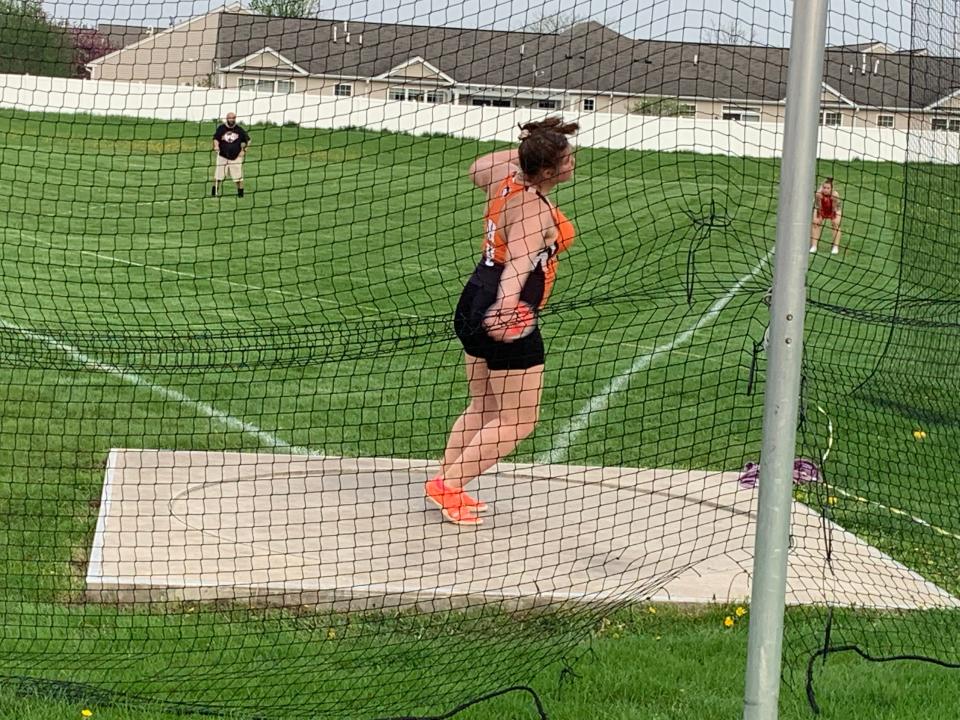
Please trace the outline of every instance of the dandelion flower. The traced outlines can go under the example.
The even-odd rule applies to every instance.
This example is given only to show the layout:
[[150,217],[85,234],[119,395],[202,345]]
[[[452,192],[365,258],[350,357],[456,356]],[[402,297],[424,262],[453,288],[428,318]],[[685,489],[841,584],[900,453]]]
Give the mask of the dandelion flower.
[[731,616],[726,616],[724,619],[723,623],[726,628],[730,628],[734,626],[735,622],[734,618]]

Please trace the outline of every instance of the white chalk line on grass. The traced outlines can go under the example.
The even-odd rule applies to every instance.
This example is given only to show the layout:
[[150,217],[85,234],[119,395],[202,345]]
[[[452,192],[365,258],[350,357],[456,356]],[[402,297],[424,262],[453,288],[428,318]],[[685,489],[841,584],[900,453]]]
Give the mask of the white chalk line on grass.
[[[151,270],[161,273],[169,274],[214,283],[219,283],[239,288],[275,294],[304,302],[314,301],[320,304],[327,303],[342,311],[354,308],[373,311],[379,314],[384,314],[384,310],[364,304],[357,304],[344,308],[338,301],[318,296],[304,297],[296,293],[239,282],[222,278],[200,276],[192,273],[157,266],[116,257],[108,254],[72,248],[64,248],[41,238],[27,231],[19,230],[14,232],[31,237],[36,242],[63,253],[75,252],[84,255],[95,257],[117,263]],[[421,316],[390,309],[389,313],[411,318],[418,318]],[[82,240],[82,238],[74,235],[64,235],[68,239]],[[364,319],[362,313],[360,317],[351,319]]]
[[[838,487],[828,485],[828,492],[834,492],[846,498],[851,499],[863,504],[872,505],[927,528],[940,535],[954,539],[960,540],[960,535],[954,533],[937,526],[922,518],[911,513],[856,494],[848,492]],[[834,442],[834,423],[824,408],[817,403],[817,410],[826,418],[827,426],[827,433],[826,448],[820,457],[820,466],[825,466],[827,459],[832,451]],[[833,504],[835,498],[828,495],[827,500],[828,505]]]
[[116,376],[131,385],[146,388],[158,395],[196,409],[230,429],[240,431],[258,440],[269,448],[282,450],[291,454],[322,457],[322,455],[310,449],[290,444],[276,435],[248,422],[235,417],[207,403],[190,397],[178,391],[155,384],[133,372],[89,357],[77,348],[50,336],[25,329],[0,317],[0,326],[61,352],[89,370]]
[[562,463],[565,459],[569,448],[589,426],[593,417],[607,409],[611,397],[625,389],[633,375],[649,367],[654,360],[691,340],[698,331],[715,320],[725,306],[734,298],[741,288],[761,271],[773,254],[772,247],[760,262],[747,274],[740,278],[737,282],[724,296],[713,303],[694,325],[674,337],[670,342],[659,345],[649,352],[635,359],[630,368],[611,379],[601,392],[593,397],[579,410],[573,415],[564,428],[554,435],[554,446],[549,452],[538,457],[536,462],[551,464]]
[[896,515],[904,518],[911,522],[930,529],[932,531],[942,536],[948,537],[956,540],[960,540],[960,535],[954,533],[937,526],[922,518],[905,511],[856,494],[847,492],[840,488],[835,486],[829,486],[829,492],[838,494],[844,497],[866,505],[872,505]]
[[[651,343],[642,343],[638,341],[618,340],[609,341],[590,337],[583,337],[575,336],[567,339],[568,347],[570,343],[580,342],[589,347],[608,348],[612,346],[618,347],[631,346],[642,352],[653,352],[656,346]],[[679,354],[696,359],[713,360],[715,356],[702,354],[689,350],[680,350],[674,349],[674,354]]]

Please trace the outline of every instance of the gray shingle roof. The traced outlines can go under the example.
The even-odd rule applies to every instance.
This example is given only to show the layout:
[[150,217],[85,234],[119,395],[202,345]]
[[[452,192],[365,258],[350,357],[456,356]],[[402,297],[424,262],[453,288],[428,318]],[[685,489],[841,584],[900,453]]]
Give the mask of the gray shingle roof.
[[106,23],[97,25],[98,32],[105,36],[111,48],[122,48],[133,44],[157,31],[155,28],[117,24]]
[[[223,68],[268,46],[312,74],[349,77],[376,77],[419,55],[461,84],[553,89],[776,102],[785,98],[788,50],[783,48],[671,42],[628,38],[595,22],[582,23],[560,34],[348,22],[351,43],[347,44],[343,22],[319,19],[270,18],[258,15],[223,13],[218,44],[218,62]],[[867,73],[862,73],[863,54],[855,50],[827,49],[823,80],[859,106],[922,108],[960,88],[960,59],[886,53],[867,56]],[[335,25],[338,41],[332,40]]]
[[855,52],[829,52],[826,57],[824,81],[858,105],[865,106],[897,108],[924,108],[960,88],[960,60],[953,58],[945,58],[899,54],[866,55]]

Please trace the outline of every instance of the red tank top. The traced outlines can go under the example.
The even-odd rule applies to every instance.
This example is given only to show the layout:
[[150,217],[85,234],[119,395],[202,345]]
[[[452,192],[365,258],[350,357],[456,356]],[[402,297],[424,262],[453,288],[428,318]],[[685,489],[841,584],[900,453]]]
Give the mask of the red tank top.
[[831,218],[834,214],[834,200],[832,195],[821,194],[820,205],[820,215],[825,218]]

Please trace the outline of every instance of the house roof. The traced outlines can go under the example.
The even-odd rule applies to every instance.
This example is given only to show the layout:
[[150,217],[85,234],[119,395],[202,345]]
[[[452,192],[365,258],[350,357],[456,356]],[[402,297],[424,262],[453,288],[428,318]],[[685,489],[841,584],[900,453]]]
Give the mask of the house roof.
[[960,89],[960,59],[902,54],[868,55],[859,52],[841,51],[831,51],[826,54],[824,80],[859,106],[923,109]]
[[829,46],[827,50],[866,52],[888,53],[892,51],[886,44],[878,40],[873,40],[861,43],[845,44],[833,46]]
[[159,31],[158,28],[129,25],[106,23],[102,23],[97,26],[98,32],[107,38],[108,44],[111,48],[122,48],[135,43]]
[[[675,42],[630,38],[594,21],[579,23],[559,34],[462,28],[346,22],[326,19],[278,18],[220,9],[217,59],[220,69],[243,70],[243,60],[269,49],[284,61],[313,75],[341,78],[414,78],[413,67],[417,66],[420,84],[502,87],[528,90],[649,95],[757,102],[783,102],[786,92],[788,49],[776,47]],[[895,52],[868,52],[879,43],[826,48],[823,79],[825,86],[839,95],[837,101],[863,107],[927,109],[960,89],[960,59]]]
[[723,46],[630,39],[594,22],[578,24],[566,32],[555,34],[400,25],[342,22],[225,14],[221,20],[218,57],[223,68],[267,46],[313,74],[350,78],[382,76],[416,56],[453,78],[458,84],[534,88],[571,89],[598,92],[716,97],[781,99],[785,92],[785,49],[744,46]]

